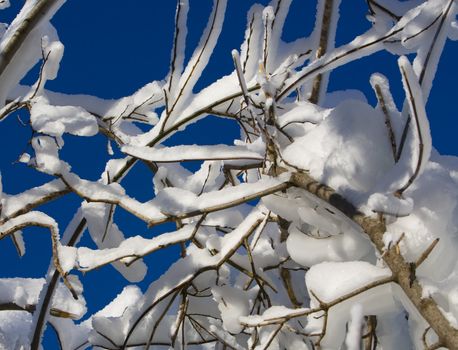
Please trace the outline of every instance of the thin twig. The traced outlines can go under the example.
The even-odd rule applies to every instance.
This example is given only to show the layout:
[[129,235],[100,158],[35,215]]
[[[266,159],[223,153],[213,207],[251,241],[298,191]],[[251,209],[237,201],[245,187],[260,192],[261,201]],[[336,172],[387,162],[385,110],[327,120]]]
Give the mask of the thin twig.
[[440,240],[439,238],[436,238],[421,255],[417,260],[415,264],[416,267],[418,268],[427,258]]
[[[327,52],[329,38],[331,33],[330,33],[332,18],[335,14],[333,12],[334,0],[325,0],[324,5],[323,16],[321,20],[321,29],[319,41],[319,45],[316,51],[316,59],[321,57]],[[313,82],[311,94],[309,100],[311,103],[318,104],[321,93],[322,86],[323,74],[319,73],[315,78]]]
[[414,181],[418,176],[420,171],[423,160],[423,156],[424,148],[423,138],[418,108],[422,108],[418,104],[413,93],[411,84],[415,82],[410,81],[404,67],[401,67],[401,73],[404,79],[405,83],[406,96],[409,102],[411,109],[416,125],[418,137],[418,157],[416,165],[413,174],[409,178],[405,184],[398,189],[395,193],[396,196],[401,197],[404,191],[407,190]]

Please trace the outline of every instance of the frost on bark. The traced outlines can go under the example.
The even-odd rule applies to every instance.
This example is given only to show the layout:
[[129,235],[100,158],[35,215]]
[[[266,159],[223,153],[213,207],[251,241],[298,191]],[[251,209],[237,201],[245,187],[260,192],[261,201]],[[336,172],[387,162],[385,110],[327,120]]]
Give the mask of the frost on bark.
[[[147,83],[133,94],[111,102],[92,96],[58,94],[46,89],[46,82],[56,78],[65,49],[49,20],[65,1],[29,0],[0,38],[0,122],[25,109],[32,132],[31,152],[20,154],[19,163],[51,176],[53,180],[15,195],[0,187],[0,238],[12,239],[20,255],[26,254],[27,227],[45,227],[51,236],[52,257],[47,275],[40,279],[0,278],[0,344],[7,349],[40,349],[45,328],[50,325],[57,334],[61,349],[127,349],[134,348],[213,349],[458,349],[457,239],[458,225],[458,161],[434,152],[425,106],[446,40],[458,38],[457,5],[453,0],[406,1],[366,1],[371,28],[343,46],[335,47],[340,1],[318,0],[315,28],[309,37],[285,43],[281,36],[292,0],[272,0],[268,6],[254,5],[248,13],[245,37],[239,49],[232,51],[234,71],[197,92],[195,87],[210,59],[223,27],[227,0],[214,0],[207,25],[189,60],[185,56],[189,1],[177,1],[170,70],[164,80]],[[396,56],[406,99],[402,107],[395,104],[388,79],[376,71],[369,80],[378,103],[375,107],[345,91],[331,95],[326,90],[333,69],[386,49]],[[109,159],[98,181],[87,180],[72,170],[71,161],[59,157],[67,134],[85,138],[99,133],[107,138]],[[163,145],[166,140],[207,116],[227,118],[240,127],[240,137],[229,145]],[[127,280],[127,287],[101,311],[87,310],[85,298],[90,287],[81,282],[77,273],[101,269],[110,264]],[[142,258],[173,245],[181,246],[181,256],[143,293],[136,284],[148,276],[148,265]],[[146,164],[153,180],[154,197],[140,203],[123,186],[123,178],[140,163]],[[81,200],[80,206],[62,233],[52,214],[41,211],[42,205],[73,193]],[[145,234],[126,235],[116,223],[119,209],[145,222]],[[33,86],[17,85],[38,61],[42,66]],[[153,236],[146,229],[173,222],[175,228]],[[88,235],[96,248],[80,245],[81,236]],[[190,171],[187,162],[200,162],[199,170]]]

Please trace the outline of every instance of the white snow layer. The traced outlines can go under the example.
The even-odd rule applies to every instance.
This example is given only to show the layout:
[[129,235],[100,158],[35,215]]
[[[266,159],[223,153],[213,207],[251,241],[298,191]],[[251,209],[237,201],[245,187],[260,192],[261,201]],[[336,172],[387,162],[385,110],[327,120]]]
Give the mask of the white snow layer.
[[56,106],[50,105],[47,99],[42,97],[34,98],[30,112],[30,117],[32,126],[36,131],[53,136],[62,136],[64,132],[66,132],[78,136],[92,136],[98,133],[98,126],[96,118],[81,107],[67,106]]
[[[99,249],[114,248],[119,246],[125,239],[124,235],[115,223],[111,222],[110,211],[114,209],[108,205],[97,203],[83,203],[82,208],[83,214],[87,222],[89,232],[92,238],[97,245]],[[139,260],[129,266],[117,261],[113,262],[113,266],[128,280],[131,282],[136,282],[140,281],[145,277],[147,270],[146,265],[140,260]],[[78,255],[75,251],[72,256],[77,259]],[[76,261],[72,264],[76,266]]]
[[[376,267],[369,263],[360,261],[334,263],[326,262],[315,265],[306,273],[306,283],[311,299],[311,307],[319,307],[320,304],[316,297],[325,302],[330,302],[336,299],[374,282],[390,277],[391,273],[389,269]],[[384,284],[373,288],[369,289],[348,299],[332,307],[328,312],[326,334],[322,341],[323,349],[338,349],[345,339],[345,325],[348,320],[352,306],[356,303],[361,305],[367,315],[383,315],[395,312],[398,308],[393,297],[390,284]],[[308,317],[308,322],[306,330],[319,333],[323,324],[323,318],[316,318],[319,313]]]
[[8,0],[1,0],[0,3],[0,10],[2,10],[9,7],[10,5],[10,1]]
[[264,156],[258,153],[251,151],[247,147],[239,146],[218,145],[206,146],[191,145],[187,146],[178,146],[158,148],[153,148],[129,146],[125,146],[121,148],[122,152],[140,159],[157,162],[176,162],[192,160],[229,160],[246,159],[263,160]]
[[324,121],[303,136],[298,138],[283,151],[283,156],[286,161],[302,169],[309,171],[311,176],[319,181],[327,184],[351,199],[355,199],[355,193],[366,193],[372,190],[377,183],[393,163],[390,147],[389,140],[381,130],[385,130],[384,117],[382,113],[359,101],[346,100],[331,111]]
[[[45,283],[45,279],[19,278],[5,278],[0,280],[0,303],[5,304],[12,303],[22,308],[34,306],[38,303],[39,294]],[[58,286],[54,296],[51,307],[69,314],[75,319],[78,319],[83,316],[86,311],[86,308],[84,299],[80,294],[78,300],[76,300],[71,296],[70,292],[66,286],[61,283]],[[82,286],[76,276],[68,276],[72,280],[72,284],[78,289]]]
[[[42,57],[42,52],[41,39],[46,36],[51,40],[58,40],[56,31],[53,26],[48,21],[65,1],[61,0],[55,2],[54,6],[42,17],[40,21],[32,30],[28,35],[14,56],[14,59],[9,62],[1,75],[0,94],[0,107],[3,107],[10,92],[20,81],[26,74]],[[24,21],[27,20],[30,13],[33,9],[35,5],[35,1],[27,1],[24,5],[19,13],[7,29],[0,42],[0,52],[3,52],[5,48],[16,34],[18,28],[22,26]]]
[[233,334],[239,333],[243,330],[243,326],[239,323],[239,317],[248,315],[249,311],[249,301],[248,303],[246,292],[237,288],[226,286],[213,286],[212,291],[213,297],[218,304],[218,307],[220,311],[224,329]]

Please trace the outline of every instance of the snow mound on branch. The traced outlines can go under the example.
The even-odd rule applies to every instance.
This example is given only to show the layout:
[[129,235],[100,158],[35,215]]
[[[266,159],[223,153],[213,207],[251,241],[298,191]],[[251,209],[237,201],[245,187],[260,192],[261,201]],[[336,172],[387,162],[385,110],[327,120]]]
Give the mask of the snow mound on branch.
[[0,349],[22,349],[29,344],[29,330],[32,324],[32,315],[26,312],[20,311],[2,311],[0,314]]
[[[329,303],[358,289],[366,287],[371,283],[385,279],[391,275],[390,269],[377,267],[369,263],[360,261],[335,263],[327,262],[315,265],[306,273],[306,283],[311,299],[310,308],[320,307],[320,300],[325,303]],[[344,341],[346,332],[346,325],[350,318],[352,306],[359,303],[366,315],[375,315],[384,317],[395,312],[398,308],[393,295],[391,284],[387,283],[366,290],[333,306],[329,309],[325,335],[321,343],[323,349],[338,349]],[[317,316],[324,315],[322,311],[309,315],[306,332],[321,332],[324,318]]]
[[293,227],[290,231],[286,244],[288,252],[293,260],[297,263],[305,267],[309,267],[321,262],[332,261],[336,262],[361,259],[369,253],[371,246],[368,240],[359,233],[349,230],[344,233],[327,237],[320,237],[316,238],[306,234]]
[[[82,206],[83,215],[87,221],[89,233],[99,249],[106,249],[118,247],[125,239],[125,237],[123,233],[110,217],[110,206],[100,203],[84,203]],[[137,282],[142,280],[146,275],[147,271],[147,267],[140,259],[130,266],[126,266],[120,262],[116,261],[112,264],[125,278],[131,282]]]
[[[58,40],[58,36],[56,30],[49,22],[49,20],[63,3],[65,1],[58,1],[53,7],[53,9],[44,14],[40,22],[31,31],[24,40],[15,54],[13,60],[7,64],[1,75],[0,90],[0,107],[4,107],[6,99],[9,94],[18,84],[27,73],[38,62],[42,59],[42,38],[46,36],[52,41]],[[0,41],[0,51],[4,52],[6,47],[8,47],[25,21],[29,20],[29,14],[37,3],[34,1],[27,1],[22,8],[20,12],[9,26]],[[9,6],[9,1],[2,1],[0,4],[0,10]]]
[[[45,283],[45,279],[41,278],[37,279],[29,278],[6,278],[0,280],[0,304],[8,304],[12,303],[21,308],[26,308],[37,305],[39,299],[39,294]],[[77,277],[73,275],[68,276],[72,284],[78,294],[78,300],[73,299],[68,289],[62,283],[58,285],[52,301],[52,307],[70,315],[75,319],[82,317],[86,311],[86,306],[85,301],[81,294],[82,288],[81,284]]]
[[8,0],[1,0],[0,3],[0,10],[2,10],[8,8],[10,5],[10,1]]
[[52,40],[47,36],[42,37],[42,44],[43,56],[46,60],[43,64],[41,73],[42,85],[48,80],[54,80],[57,76],[60,67],[60,63],[62,59],[64,51],[64,45],[58,40]]
[[240,289],[227,286],[214,286],[212,289],[212,293],[215,300],[218,303],[218,307],[220,311],[224,329],[233,334],[239,333],[243,330],[243,326],[239,323],[239,317],[249,315],[249,302],[246,293]]
[[336,107],[322,123],[302,137],[295,140],[290,146],[286,147],[283,153],[284,159],[291,164],[303,169],[309,170],[312,177],[344,194],[347,198],[356,200],[355,194],[369,193],[393,163],[388,137],[383,131],[385,127],[383,114],[365,103],[354,100],[349,100],[343,102]]
[[399,218],[387,227],[388,232],[398,235],[405,233],[405,237],[400,243],[401,252],[408,261],[416,261],[435,239],[439,238],[439,242],[428,257],[417,270],[417,276],[427,276],[437,282],[446,277],[456,269],[456,252],[458,248],[458,189],[456,181],[453,177],[454,170],[446,163],[447,157],[437,156],[428,162],[422,175],[414,181],[408,191],[408,196],[412,198],[414,203],[412,211],[409,216]]
[[98,133],[98,127],[96,118],[81,107],[69,106],[53,106],[49,104],[46,98],[41,97],[34,99],[30,113],[32,126],[36,131],[53,136],[61,136],[66,132],[78,136],[92,136]]
[[[377,280],[391,276],[389,269],[377,267],[369,263],[360,261],[354,261],[352,262],[326,262],[313,266],[306,274],[306,283],[309,291],[311,291],[324,302],[329,302],[368,284]],[[319,306],[319,302],[316,298],[312,298],[311,303],[311,307]]]

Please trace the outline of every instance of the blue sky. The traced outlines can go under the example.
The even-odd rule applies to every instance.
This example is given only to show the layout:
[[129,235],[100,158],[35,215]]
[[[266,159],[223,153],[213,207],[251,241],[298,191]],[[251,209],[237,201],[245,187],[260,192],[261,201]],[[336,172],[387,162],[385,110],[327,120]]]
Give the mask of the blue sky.
[[[139,0],[132,1],[82,0],[68,0],[52,21],[66,47],[59,77],[46,85],[49,89],[63,92],[92,94],[105,98],[118,98],[130,94],[150,81],[163,79],[167,73],[173,35],[175,1]],[[458,155],[458,143],[455,135],[458,125],[458,117],[452,103],[456,100],[458,75],[455,65],[458,49],[458,43],[449,42],[442,58],[427,108],[433,136],[433,143],[440,153]],[[13,114],[8,120],[0,124],[0,146],[2,150],[0,162],[5,192],[13,194],[48,181],[48,177],[22,165],[13,163],[27,146],[30,130],[19,123]],[[328,90],[359,89],[365,92],[371,104],[375,101],[369,82],[370,75],[378,70],[390,78],[398,107],[404,98],[395,56],[384,53],[346,65],[332,73]],[[7,264],[0,265],[0,277],[42,277],[46,272],[51,254],[49,234],[42,229],[26,229],[25,234],[27,253],[25,257],[18,258],[9,239],[0,241],[0,250]],[[246,13],[254,0],[229,0],[226,22],[213,58],[197,88],[204,86],[233,70],[230,50],[240,47],[245,29]],[[62,157],[72,163],[74,171],[83,177],[95,180],[99,177],[108,158],[104,136],[87,138],[67,137]],[[127,282],[110,266],[86,275],[83,280],[87,288],[86,294],[90,310],[95,311],[114,297]],[[171,139],[171,143],[228,143],[237,135],[237,128],[231,122],[210,118]],[[365,1],[343,1],[341,20],[337,35],[337,45],[345,43],[370,26],[365,19],[366,7]],[[294,0],[283,39],[290,40],[310,33],[314,22],[315,1]],[[204,27],[211,8],[211,0],[191,0],[187,54],[190,55]],[[152,196],[151,174],[140,165],[124,180],[129,193],[142,201]],[[75,195],[70,196],[45,206],[45,210],[59,220],[61,231],[65,228],[79,202]],[[170,249],[147,258],[151,272],[142,284],[143,288],[158,276],[164,268],[178,253],[176,249]],[[125,231],[131,235],[156,232],[145,228],[143,223],[119,210],[115,219]],[[23,2],[12,0],[14,6],[0,14],[0,21],[7,21]],[[37,70],[34,70],[25,81],[32,82],[36,79]],[[86,236],[81,243],[93,246]],[[257,1],[267,5],[268,1]]]

